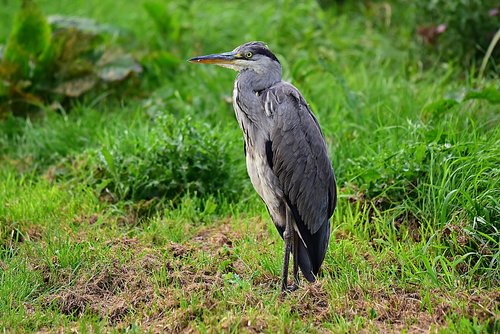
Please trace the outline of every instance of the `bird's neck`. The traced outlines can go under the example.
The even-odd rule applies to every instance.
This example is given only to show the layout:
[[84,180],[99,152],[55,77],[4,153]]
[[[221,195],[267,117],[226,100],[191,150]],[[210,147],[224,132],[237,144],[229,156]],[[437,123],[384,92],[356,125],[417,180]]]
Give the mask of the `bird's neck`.
[[245,89],[252,90],[256,92],[262,91],[274,85],[282,80],[282,75],[281,66],[277,66],[275,67],[266,69],[266,72],[258,72],[253,69],[247,69],[240,71],[236,80],[238,81],[241,89]]

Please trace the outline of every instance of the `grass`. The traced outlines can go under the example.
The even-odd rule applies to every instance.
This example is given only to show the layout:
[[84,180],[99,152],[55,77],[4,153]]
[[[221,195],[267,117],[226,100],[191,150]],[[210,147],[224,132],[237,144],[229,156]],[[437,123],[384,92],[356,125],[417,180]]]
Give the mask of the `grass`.
[[[83,15],[123,30],[117,41],[145,63],[145,72],[132,97],[111,92],[89,95],[57,113],[49,110],[27,119],[11,117],[0,122],[0,328],[7,332],[56,332],[63,329],[84,332],[327,332],[434,332],[451,333],[500,331],[499,248],[500,194],[499,168],[500,144],[499,107],[481,95],[485,88],[498,89],[497,81],[477,78],[452,64],[420,64],[413,37],[411,8],[392,3],[393,16],[388,17],[384,5],[335,7],[324,13],[314,1],[298,4],[288,1],[236,4],[228,2],[128,2],[118,9],[112,1],[77,1],[60,3],[38,1],[45,14]],[[235,74],[228,70],[190,65],[183,60],[195,55],[229,50],[247,40],[265,40],[283,61],[285,78],[296,84],[310,103],[323,128],[339,184],[340,196],[321,278],[314,284],[303,283],[300,289],[282,300],[278,292],[283,244],[245,172],[241,135],[228,102]],[[7,1],[1,14],[0,40],[5,40],[18,3]],[[149,16],[145,7],[160,8],[157,20]],[[173,194],[165,189],[178,189],[176,181],[185,187]],[[465,99],[467,92],[476,92],[476,98]],[[162,170],[179,176],[172,178],[162,175]],[[198,178],[189,175],[193,167]]]

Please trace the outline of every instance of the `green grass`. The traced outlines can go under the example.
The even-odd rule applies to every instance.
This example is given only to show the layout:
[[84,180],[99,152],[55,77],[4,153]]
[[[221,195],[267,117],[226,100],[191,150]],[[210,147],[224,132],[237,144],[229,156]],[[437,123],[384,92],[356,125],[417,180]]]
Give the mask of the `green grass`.
[[[290,1],[249,3],[188,1],[167,3],[144,1],[127,2],[119,7],[109,0],[57,2],[39,0],[44,13],[88,16],[122,30],[117,42],[144,62],[145,71],[131,96],[108,91],[91,94],[57,112],[48,110],[28,118],[7,118],[0,122],[0,329],[9,332],[51,332],[74,330],[85,332],[175,332],[187,329],[197,332],[414,332],[419,331],[496,333],[500,330],[500,225],[500,108],[485,98],[485,88],[497,91],[498,82],[482,80],[452,64],[421,65],[413,36],[411,7],[393,4],[391,21],[382,5],[337,7],[323,13],[313,0],[300,5]],[[334,215],[331,240],[320,280],[280,299],[279,285],[283,246],[262,202],[252,189],[245,170],[241,135],[228,102],[235,73],[224,69],[191,65],[184,61],[194,55],[229,50],[248,40],[265,40],[282,60],[285,78],[296,85],[310,103],[323,128],[338,181],[340,199]],[[0,41],[5,40],[19,3],[7,0],[0,15]],[[156,20],[147,14],[145,4],[161,9]],[[476,90],[475,98],[460,98]]]

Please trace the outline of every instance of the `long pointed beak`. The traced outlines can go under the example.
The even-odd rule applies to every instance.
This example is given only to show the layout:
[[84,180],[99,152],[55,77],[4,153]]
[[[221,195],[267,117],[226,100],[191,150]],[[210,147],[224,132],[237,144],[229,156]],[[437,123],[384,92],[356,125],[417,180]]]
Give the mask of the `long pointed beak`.
[[193,63],[210,64],[231,64],[236,58],[234,53],[232,52],[226,52],[228,53],[215,54],[200,56],[189,59],[188,61]]

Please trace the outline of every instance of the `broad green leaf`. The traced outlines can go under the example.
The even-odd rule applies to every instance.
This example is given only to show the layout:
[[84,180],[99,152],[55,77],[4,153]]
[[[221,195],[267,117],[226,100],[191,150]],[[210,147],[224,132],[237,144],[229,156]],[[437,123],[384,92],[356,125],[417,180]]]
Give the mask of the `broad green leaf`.
[[479,99],[487,100],[489,102],[493,104],[499,104],[500,102],[500,91],[498,88],[494,87],[487,87],[482,90],[478,91],[470,91],[465,94],[464,100]]
[[490,86],[484,88],[480,90],[467,89],[463,89],[455,91],[450,92],[445,95],[448,100],[453,100],[458,103],[469,100],[477,99],[481,99],[486,100],[491,103],[496,104],[500,103],[500,89],[494,86]]
[[433,102],[429,104],[423,108],[423,114],[424,118],[433,118],[438,116],[446,112],[460,103],[455,100],[455,99],[448,98],[444,98]]
[[34,2],[30,0],[24,0],[20,11],[14,19],[12,31],[8,39],[4,54],[4,61],[16,66],[16,76],[28,77],[33,74],[30,66],[30,62],[37,62],[45,58],[50,48],[51,42],[51,28],[42,12]]

